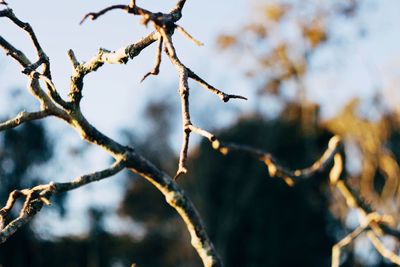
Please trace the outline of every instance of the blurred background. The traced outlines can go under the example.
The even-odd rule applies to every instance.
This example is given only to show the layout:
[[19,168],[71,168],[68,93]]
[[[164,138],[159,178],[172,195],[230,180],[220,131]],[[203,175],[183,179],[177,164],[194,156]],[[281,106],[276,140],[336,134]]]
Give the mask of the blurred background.
[[[203,78],[224,92],[245,95],[249,100],[224,102],[192,82],[191,109],[194,124],[213,132],[222,140],[252,145],[272,153],[280,164],[291,169],[309,167],[325,150],[330,137],[336,134],[344,138],[346,157],[346,177],[350,184],[378,212],[392,215],[399,223],[400,93],[399,88],[400,2],[393,0],[256,0],[233,0],[229,1],[188,1],[180,25],[204,43],[205,47],[196,47],[178,33],[173,36],[180,59]],[[283,180],[270,177],[263,163],[241,154],[220,155],[198,136],[191,139],[189,173],[178,181],[191,197],[203,218],[212,239],[226,266],[311,267],[330,266],[332,246],[359,225],[356,212],[348,208],[343,198],[328,182],[328,173],[321,173],[290,188]],[[176,266],[202,266],[191,245],[187,231],[177,214],[166,204],[162,195],[142,178],[126,172],[107,180],[55,197],[51,208],[47,207],[29,224],[0,246],[0,266],[128,266],[135,262],[139,267]],[[83,110],[89,121],[106,134],[125,144],[130,145],[172,176],[176,171],[181,138],[180,111],[176,72],[164,55],[160,75],[139,83],[141,77],[152,67],[156,50],[153,45],[125,66],[105,66],[85,79]],[[82,62],[94,56],[100,47],[114,50],[138,40],[151,30],[138,24],[139,19],[116,11],[93,22],[77,25],[84,14],[109,6],[108,1],[85,2],[75,1],[56,2],[48,0],[21,2],[8,1],[20,19],[31,23],[52,63],[54,80],[61,93],[67,95],[71,67],[66,55],[67,49],[72,48]],[[108,166],[112,160],[106,153],[85,143],[63,123],[53,119],[27,124],[0,134],[0,201],[3,206],[10,191],[51,181],[64,181]],[[0,117],[5,120],[22,110],[34,111],[38,106],[25,89],[26,79],[17,65],[2,53],[0,57]],[[342,266],[393,266],[377,253],[366,237],[362,235],[343,251]],[[23,32],[4,19],[0,21],[0,34],[33,60],[34,50]],[[137,4],[154,11],[166,11],[175,5],[174,1],[146,0]],[[384,237],[384,244],[395,253],[400,249],[392,237]]]

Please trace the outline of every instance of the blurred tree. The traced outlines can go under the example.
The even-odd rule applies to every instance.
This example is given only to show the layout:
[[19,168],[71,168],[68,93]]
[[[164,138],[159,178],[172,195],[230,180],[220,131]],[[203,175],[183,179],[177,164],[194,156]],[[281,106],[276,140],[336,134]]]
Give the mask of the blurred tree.
[[[42,181],[38,169],[41,164],[45,164],[52,156],[52,147],[50,143],[43,124],[34,122],[28,122],[20,127],[3,132],[0,136],[0,202],[5,203],[8,197],[9,192],[18,189],[33,186]],[[41,255],[37,255],[38,241],[32,229],[32,225],[27,225],[11,238],[7,246],[0,247],[0,263],[4,266],[14,266],[19,267],[33,265]],[[55,202],[60,204],[60,200]],[[17,214],[13,212],[13,217]]]
[[[259,106],[264,106],[263,97],[269,97],[281,101],[284,112],[283,117],[288,117],[288,110],[292,110],[290,113],[301,120],[301,127],[306,131],[316,131],[311,136],[318,135],[319,129],[312,126],[317,123],[332,133],[340,136],[345,140],[346,151],[349,156],[347,167],[350,171],[348,181],[366,202],[372,205],[373,209],[383,214],[390,214],[395,222],[399,220],[399,194],[400,172],[398,151],[399,147],[399,116],[398,111],[387,109],[379,94],[368,101],[368,107],[361,108],[357,99],[351,100],[343,111],[330,120],[321,122],[316,111],[320,108],[307,97],[307,84],[305,80],[312,71],[312,62],[314,54],[320,50],[333,39],[337,20],[340,19],[356,21],[359,8],[365,3],[357,1],[293,1],[280,0],[272,2],[256,2],[257,8],[249,23],[241,28],[235,33],[221,35],[217,42],[220,48],[234,52],[241,51],[239,54],[244,66],[243,70],[245,74],[258,84]],[[345,231],[350,210],[342,197],[333,192],[330,207],[334,215],[342,220],[342,231]],[[362,259],[350,255],[347,259],[348,266],[359,265]],[[304,138],[305,144],[309,143],[305,151],[312,152],[321,148]],[[288,149],[275,150],[269,147],[267,150],[278,156],[280,152]],[[365,28],[360,28],[361,37],[365,36]],[[280,137],[286,141],[291,140],[282,133]],[[238,143],[249,143],[254,137],[244,141]],[[276,132],[276,128],[271,127],[271,131]],[[373,113],[373,117],[365,115]],[[275,143],[280,143],[272,137]],[[338,232],[330,235],[337,236]],[[257,143],[256,147],[263,146]],[[379,260],[378,265],[383,263]]]

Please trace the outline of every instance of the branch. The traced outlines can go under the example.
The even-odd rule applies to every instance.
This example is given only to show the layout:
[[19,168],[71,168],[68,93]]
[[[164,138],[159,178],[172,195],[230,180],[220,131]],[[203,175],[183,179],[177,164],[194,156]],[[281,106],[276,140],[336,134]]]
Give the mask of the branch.
[[225,93],[221,91],[209,84],[191,70],[189,69],[187,69],[189,78],[190,78],[197,82],[206,89],[210,91],[220,97],[220,98],[223,102],[227,102],[231,99],[239,99],[248,100],[246,97],[238,95],[228,94]]
[[166,174],[157,169],[156,167],[140,155],[132,152],[131,157],[127,162],[127,166],[134,172],[145,178],[151,183],[156,186],[161,193],[165,196],[167,203],[177,211],[184,221],[191,237],[191,243],[201,258],[205,267],[221,267],[222,263],[215,249],[206,232],[204,225],[198,212],[183,190]]
[[[111,167],[101,171],[81,176],[70,182],[64,183],[56,183],[52,182],[48,184],[36,186],[30,189],[16,190],[10,194],[6,204],[0,211],[0,244],[3,243],[21,227],[30,222],[43,206],[43,204],[50,205],[49,198],[54,194],[65,192],[78,188],[92,182],[107,178],[112,176],[124,169],[126,165],[124,160],[122,159],[113,164]],[[24,204],[18,217],[9,223],[4,227],[5,222],[9,214],[17,199],[25,196]]]
[[[48,198],[53,194],[53,188],[49,185],[41,185],[43,186],[38,186],[31,189],[27,189],[19,191],[17,190],[12,192],[9,196],[6,206],[0,210],[0,224],[1,228],[0,237],[0,244],[3,243],[21,227],[30,221],[40,211],[44,204],[49,204]],[[23,206],[18,217],[9,223],[3,228],[6,219],[11,209],[19,197],[25,197],[25,201]]]
[[33,43],[38,55],[39,59],[43,58],[44,60],[48,62],[48,58],[46,54],[44,52],[32,28],[29,23],[23,22],[17,18],[10,7],[5,9],[0,11],[0,17],[5,17],[9,19],[16,25],[20,28],[27,32]]
[[7,120],[7,121],[0,123],[0,132],[6,130],[14,128],[25,122],[30,121],[41,119],[46,117],[50,115],[50,114],[49,110],[44,110],[40,111],[34,112],[29,112],[21,111],[15,118]]
[[18,61],[24,69],[22,73],[29,75],[34,71],[41,65],[44,64],[43,74],[47,79],[46,84],[49,94],[54,101],[58,104],[65,108],[69,107],[65,101],[64,101],[58,93],[51,81],[51,75],[49,58],[45,53],[40,44],[30,24],[22,21],[16,17],[12,10],[13,9],[8,8],[0,11],[0,17],[5,17],[9,19],[16,25],[23,30],[28,34],[36,50],[38,58],[36,62],[32,64],[26,56],[19,50],[14,47],[1,37],[0,38],[0,46],[5,50],[7,55],[11,55],[14,59]]
[[[343,160],[341,155],[337,153],[334,158],[334,166],[330,173],[330,182],[338,189],[345,199],[347,204],[350,208],[354,208],[358,210],[360,217],[361,225],[366,229],[372,229],[367,232],[368,237],[374,246],[381,255],[389,260],[393,263],[400,265],[400,257],[389,250],[382,244],[378,237],[384,234],[390,235],[399,238],[399,232],[388,225],[393,225],[393,220],[392,216],[386,215],[381,215],[373,211],[371,207],[365,203],[363,199],[342,179],[339,179],[343,169]],[[336,253],[332,257],[332,267],[337,267],[339,263],[340,251],[332,251]],[[344,246],[340,246],[339,242],[336,250],[340,249]]]
[[353,231],[347,235],[332,247],[332,258],[331,267],[339,267],[340,265],[340,260],[341,250],[346,246],[353,242],[355,238],[357,238],[360,234],[364,232],[368,226],[369,225],[363,225],[358,227]]
[[90,183],[99,181],[106,178],[110,177],[118,173],[123,170],[126,166],[126,163],[125,158],[121,158],[120,160],[115,162],[111,167],[104,170],[85,175],[76,178],[70,182],[64,183],[55,183],[53,184],[55,188],[55,192],[59,193],[69,191],[83,186]]
[[328,146],[323,155],[308,168],[295,170],[293,171],[279,165],[270,153],[251,146],[232,143],[228,143],[218,140],[215,135],[200,128],[192,127],[192,131],[193,131],[209,140],[213,148],[222,154],[225,155],[231,152],[239,152],[247,154],[265,163],[268,168],[269,173],[271,177],[277,176],[282,178],[290,185],[294,184],[294,180],[304,179],[312,177],[316,173],[325,170],[333,162],[334,156],[338,153],[341,148],[341,141],[339,136],[335,136],[330,139]]
[[79,64],[73,51],[69,49],[68,53],[71,62],[74,68],[73,73],[71,77],[70,90],[69,97],[70,95],[70,102],[76,104],[74,105],[79,105],[82,97],[83,84],[83,80],[86,75],[96,70],[105,64],[126,64],[130,58],[131,59],[139,55],[142,50],[150,45],[158,39],[158,32],[153,32],[135,43],[119,49],[115,51],[110,51],[103,49],[99,49],[98,53],[88,61],[83,63]]

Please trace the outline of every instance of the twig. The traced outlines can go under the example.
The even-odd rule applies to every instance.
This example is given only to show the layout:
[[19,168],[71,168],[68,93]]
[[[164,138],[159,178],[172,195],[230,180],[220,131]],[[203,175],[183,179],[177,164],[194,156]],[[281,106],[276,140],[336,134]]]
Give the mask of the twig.
[[56,192],[59,193],[72,190],[83,186],[92,182],[100,181],[101,180],[112,176],[123,170],[126,166],[126,159],[121,158],[119,161],[117,161],[110,167],[101,171],[96,172],[89,174],[84,175],[76,178],[70,182],[64,183],[54,183],[54,187]]
[[210,91],[220,97],[220,98],[223,102],[227,102],[231,99],[240,99],[247,100],[247,98],[243,96],[230,94],[227,94],[221,91],[209,84],[201,78],[190,69],[189,68],[187,69],[189,78],[190,78],[197,82],[201,85],[206,89]]
[[164,30],[165,29],[160,29],[160,33],[162,36],[165,43],[167,54],[175,68],[176,68],[179,75],[179,89],[178,89],[181,101],[182,124],[183,132],[183,141],[180,153],[178,168],[175,179],[181,175],[186,173],[187,171],[186,165],[188,148],[190,135],[191,132],[190,125],[192,125],[190,118],[189,103],[189,94],[188,75],[187,68],[182,64],[177,55],[173,44],[171,38]]
[[[5,17],[9,19],[16,25],[23,30],[28,34],[37,52],[38,60],[34,63],[32,65],[25,55],[10,44],[7,41],[0,37],[0,44],[6,51],[10,55],[20,63],[24,69],[23,72],[28,75],[32,72],[36,70],[40,65],[44,65],[43,75],[46,76],[49,81],[51,81],[51,75],[49,58],[48,57],[42,48],[33,29],[29,23],[24,22],[17,18],[11,9],[8,8],[0,11],[0,17]],[[63,100],[56,90],[53,90],[55,85],[51,86],[49,82],[45,82],[47,87],[50,95],[55,102],[65,108],[68,107],[67,103]]]
[[6,217],[18,198],[24,196],[26,200],[20,213],[18,217],[9,223],[3,228],[1,229],[0,236],[0,244],[3,243],[21,227],[30,221],[41,209],[44,204],[48,204],[47,199],[53,194],[51,184],[48,185],[38,186],[28,190],[14,191],[10,194],[6,206],[0,210],[0,217],[1,225],[3,226]]
[[204,44],[198,40],[196,39],[191,35],[182,27],[176,24],[175,23],[175,28],[184,36],[194,43],[198,46],[203,46]]
[[76,58],[74,52],[71,50],[67,51],[74,68],[74,70],[71,79],[69,96],[70,98],[70,102],[77,106],[78,106],[82,98],[83,82],[84,77],[90,73],[95,71],[99,68],[105,64],[123,64],[127,63],[129,59],[132,59],[138,55],[139,55],[142,50],[150,45],[157,40],[159,36],[157,32],[153,32],[148,35],[137,42],[121,48],[115,51],[108,51],[104,49],[99,49],[98,53],[88,61],[80,64]]
[[148,76],[153,75],[158,75],[162,57],[162,51],[163,41],[161,36],[160,35],[157,45],[156,57],[154,66],[152,70],[143,76],[143,77],[140,82],[143,82]]
[[6,130],[14,128],[25,122],[30,121],[41,119],[46,117],[50,115],[50,114],[49,110],[41,110],[43,111],[32,112],[28,112],[22,111],[14,118],[8,120],[4,122],[0,123],[0,132]]
[[[64,183],[56,183],[52,182],[48,184],[36,186],[30,189],[16,190],[11,193],[6,204],[0,211],[0,244],[4,242],[20,228],[31,220],[37,212],[41,210],[43,204],[50,205],[49,198],[54,194],[69,191],[80,187],[92,182],[107,178],[112,176],[124,169],[126,165],[125,159],[121,159],[114,163],[111,167],[104,170],[79,177],[70,182]],[[16,201],[19,197],[25,197],[24,204],[20,212],[19,216],[4,227],[5,220]]]
[[85,15],[82,19],[79,24],[82,25],[85,20],[88,19],[95,20],[99,17],[112,10],[118,9],[127,10],[129,9],[129,6],[123,5],[112,5],[112,6],[105,8],[98,12],[91,12]]

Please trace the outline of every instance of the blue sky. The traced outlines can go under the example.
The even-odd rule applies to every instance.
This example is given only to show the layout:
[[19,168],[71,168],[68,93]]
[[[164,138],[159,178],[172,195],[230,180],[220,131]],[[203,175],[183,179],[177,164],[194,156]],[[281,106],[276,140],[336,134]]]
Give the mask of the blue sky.
[[[358,25],[348,25],[346,21],[337,21],[334,30],[338,43],[329,44],[314,56],[313,71],[307,80],[309,98],[322,105],[322,116],[329,119],[353,96],[368,99],[380,89],[388,106],[393,109],[399,108],[400,94],[398,88],[400,33],[400,2],[394,0],[366,1],[365,7],[357,21]],[[189,1],[185,7],[184,15],[179,24],[204,43],[204,47],[197,47],[178,34],[174,36],[178,53],[183,62],[212,84],[228,92],[243,94],[251,98],[246,102],[241,101],[224,104],[215,96],[194,85],[192,106],[194,123],[205,124],[215,127],[219,124],[226,125],[239,115],[251,110],[254,103],[251,94],[254,84],[241,75],[243,61],[215,49],[215,38],[224,31],[235,32],[238,26],[255,13],[251,5],[262,1],[233,0],[229,1]],[[20,19],[31,23],[52,63],[54,82],[63,95],[67,94],[71,67],[65,52],[70,48],[74,50],[79,60],[89,60],[100,47],[114,50],[138,40],[151,30],[139,25],[139,19],[117,11],[111,12],[96,21],[87,21],[80,27],[79,22],[84,14],[109,6],[111,1],[53,1],[49,0],[31,1],[17,1],[9,0],[9,4]],[[123,127],[139,131],[144,123],[140,112],[151,98],[173,97],[177,87],[177,74],[165,56],[159,77],[150,77],[140,85],[140,78],[153,66],[155,50],[153,45],[127,65],[105,66],[85,79],[83,110],[89,120],[102,131],[114,138],[119,139],[119,130]],[[63,221],[71,227],[60,224],[55,213],[50,209],[39,216],[41,232],[68,233],[72,228],[77,233],[86,231],[84,204],[93,203],[100,206],[115,206],[121,196],[121,176],[108,180],[69,193],[70,215]],[[106,166],[109,157],[97,148],[90,148],[84,159],[73,158],[68,151],[82,142],[76,134],[62,123],[52,118],[47,125],[53,134],[53,141],[59,152],[56,168],[50,168],[45,172],[49,176],[56,173],[60,176],[50,178],[59,182]],[[17,114],[21,105],[13,107],[7,92],[14,88],[24,88],[26,80],[18,65],[0,53],[0,116]],[[34,53],[26,35],[5,20],[0,20],[0,34],[32,58]],[[176,1],[146,0],[137,2],[150,10],[168,11]],[[354,37],[354,29],[360,26],[368,28],[368,35],[363,38]],[[25,103],[28,95],[12,101]],[[178,132],[173,138],[178,145],[181,139]],[[275,106],[272,100],[266,100],[265,106]],[[31,111],[35,107],[27,104],[24,108]],[[340,37],[345,37],[346,43],[340,44]],[[205,115],[211,110],[213,116]]]

